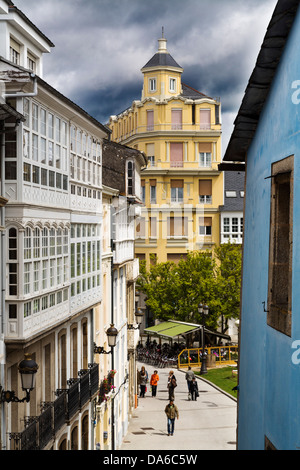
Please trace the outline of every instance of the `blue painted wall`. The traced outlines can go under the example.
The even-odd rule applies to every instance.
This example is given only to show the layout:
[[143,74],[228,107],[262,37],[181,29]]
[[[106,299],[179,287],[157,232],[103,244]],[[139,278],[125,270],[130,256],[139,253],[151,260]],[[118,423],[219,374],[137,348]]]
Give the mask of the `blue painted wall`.
[[[253,140],[247,156],[243,278],[240,356],[238,436],[238,449],[263,450],[265,434],[278,449],[300,449],[300,364],[293,364],[292,355],[298,351],[293,348],[293,341],[300,341],[300,104],[293,104],[292,97],[300,99],[300,95],[292,86],[293,82],[300,79],[300,16],[298,12],[268,98],[260,119],[258,129]],[[293,250],[292,333],[291,338],[268,326],[262,302],[267,302],[268,280],[270,205],[271,179],[264,179],[271,174],[271,164],[294,154]]]

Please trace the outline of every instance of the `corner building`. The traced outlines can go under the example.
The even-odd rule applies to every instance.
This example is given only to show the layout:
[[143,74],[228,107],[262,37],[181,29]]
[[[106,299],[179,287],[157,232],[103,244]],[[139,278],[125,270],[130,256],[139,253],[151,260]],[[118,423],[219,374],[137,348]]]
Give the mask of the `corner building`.
[[142,172],[141,187],[141,198],[145,205],[136,227],[136,256],[149,263],[151,254],[155,256],[158,262],[177,261],[189,251],[194,250],[209,249],[219,244],[220,234],[220,219],[219,208],[223,203],[223,174],[218,169],[218,165],[221,161],[221,108],[219,100],[213,99],[183,83],[182,78],[183,69],[168,52],[166,39],[162,37],[158,42],[158,51],[141,70],[144,77],[141,99],[133,102],[131,106],[123,112],[110,118],[109,125],[112,131],[112,140],[132,147],[144,152],[148,159],[148,167]]

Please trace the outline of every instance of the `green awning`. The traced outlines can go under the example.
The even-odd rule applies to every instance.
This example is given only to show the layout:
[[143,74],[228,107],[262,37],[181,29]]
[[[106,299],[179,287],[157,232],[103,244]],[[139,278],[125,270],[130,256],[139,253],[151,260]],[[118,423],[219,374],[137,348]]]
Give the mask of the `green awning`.
[[[188,334],[197,330],[201,330],[203,325],[195,324],[191,324],[183,322],[175,321],[169,321],[163,322],[148,328],[144,329],[144,333],[156,336],[159,336],[169,338],[173,338],[184,334]],[[204,327],[205,334],[210,335],[216,336],[224,339],[231,340],[230,336],[219,332],[208,329]]]
[[200,325],[190,324],[178,322],[166,321],[168,322],[163,322],[159,324],[145,329],[143,333],[173,338],[174,337],[189,333],[198,329],[202,327]]

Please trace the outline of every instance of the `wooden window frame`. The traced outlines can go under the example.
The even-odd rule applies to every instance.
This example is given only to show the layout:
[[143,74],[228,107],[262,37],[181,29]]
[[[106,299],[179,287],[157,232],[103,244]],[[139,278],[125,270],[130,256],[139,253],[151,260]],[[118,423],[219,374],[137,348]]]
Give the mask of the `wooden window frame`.
[[293,190],[294,168],[294,156],[292,155],[282,160],[272,164],[271,183],[270,237],[269,244],[269,267],[268,290],[267,324],[273,328],[288,336],[291,336],[292,316],[292,253],[293,245]]

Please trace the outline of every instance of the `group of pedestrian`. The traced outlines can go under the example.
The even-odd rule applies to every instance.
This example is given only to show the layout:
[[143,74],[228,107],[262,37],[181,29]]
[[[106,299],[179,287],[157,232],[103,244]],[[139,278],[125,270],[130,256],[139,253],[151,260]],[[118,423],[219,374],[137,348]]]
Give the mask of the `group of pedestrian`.
[[[173,436],[174,432],[175,424],[175,418],[179,419],[179,412],[178,407],[174,404],[175,398],[175,389],[177,386],[177,381],[173,370],[170,370],[168,377],[168,381],[167,385],[169,398],[169,402],[165,409],[165,413],[167,417],[167,422],[168,436]],[[188,399],[191,400],[196,401],[199,396],[198,386],[194,372],[189,367],[185,377],[187,382],[188,390]],[[144,366],[140,370],[137,375],[138,383],[140,386],[140,397],[144,398],[147,391],[148,374]],[[154,370],[153,374],[151,375],[150,382],[152,397],[156,397],[159,378],[158,371]]]
[[[143,365],[140,372],[139,370],[137,376],[137,381],[140,386],[140,393],[139,397],[144,399],[147,388],[148,378],[148,374],[144,366]],[[157,387],[159,379],[158,371],[154,369],[154,373],[151,375],[150,384],[152,393],[152,397],[155,397],[157,392]]]

